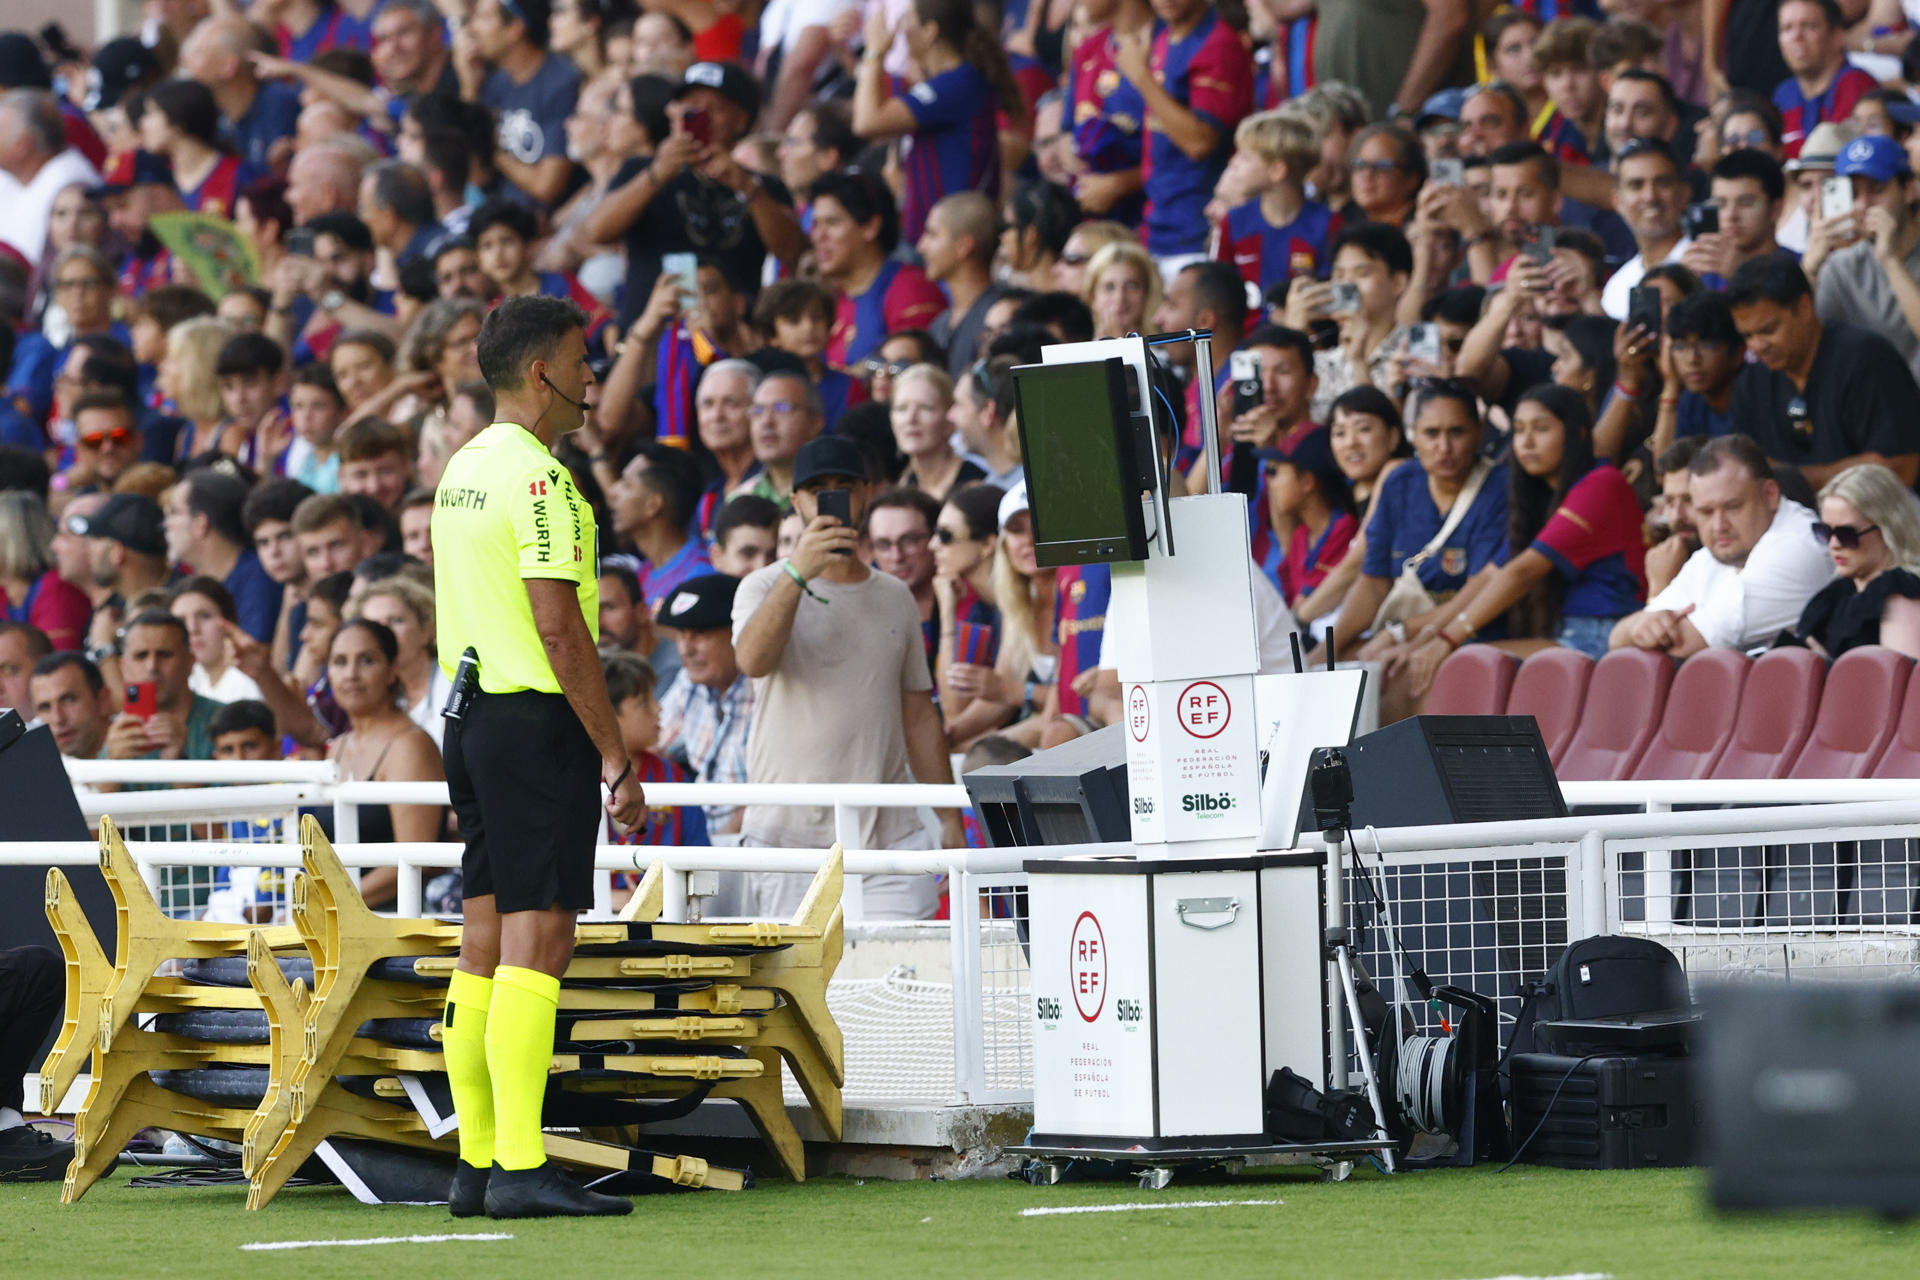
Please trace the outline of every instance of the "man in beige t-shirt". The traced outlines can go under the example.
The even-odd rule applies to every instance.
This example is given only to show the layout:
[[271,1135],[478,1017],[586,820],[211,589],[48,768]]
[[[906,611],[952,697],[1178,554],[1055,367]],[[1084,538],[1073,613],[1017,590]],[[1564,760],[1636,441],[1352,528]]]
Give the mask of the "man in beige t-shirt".
[[[934,705],[917,609],[910,590],[899,580],[872,570],[858,558],[859,528],[870,492],[864,459],[850,440],[824,435],[804,444],[794,459],[794,505],[808,523],[790,557],[751,574],[740,584],[732,610],[738,666],[753,679],[756,713],[748,744],[749,782],[951,783],[944,733]],[[750,806],[743,811],[743,846],[826,849],[834,840],[833,809]],[[938,884],[932,876],[868,876],[863,884],[868,918],[930,919],[938,904]],[[874,849],[931,849],[933,842],[913,809],[857,810],[857,845]],[[784,918],[805,893],[808,877],[778,873],[749,873],[745,907],[756,918]],[[819,494],[832,489],[848,494],[851,523],[819,514]],[[957,811],[941,813],[944,846],[965,845]]]

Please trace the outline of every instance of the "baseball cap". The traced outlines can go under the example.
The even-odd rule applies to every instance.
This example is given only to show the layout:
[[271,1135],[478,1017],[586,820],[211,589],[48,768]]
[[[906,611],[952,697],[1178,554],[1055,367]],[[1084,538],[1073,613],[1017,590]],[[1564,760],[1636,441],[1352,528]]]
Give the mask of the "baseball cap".
[[141,185],[175,185],[170,161],[162,155],[142,150],[119,154],[108,168],[101,183],[91,190],[96,197],[120,193]]
[[38,47],[30,36],[16,31],[0,32],[0,89],[33,88],[48,89],[52,87],[51,74]]
[[869,473],[866,460],[854,442],[839,436],[822,435],[804,443],[795,455],[792,484],[797,490],[818,479],[834,477],[865,481]]
[[1008,491],[1001,501],[998,514],[999,525],[1003,532],[1010,519],[1021,512],[1030,510],[1027,487],[1024,481]]
[[1789,173],[1832,168],[1848,140],[1848,131],[1842,126],[1833,122],[1823,122],[1809,132],[1797,157],[1787,161],[1783,167]]
[[757,118],[760,108],[760,93],[756,80],[737,64],[708,61],[692,63],[685,71],[681,84],[674,94],[675,101],[695,88],[708,88],[718,92],[745,111],[750,118]]
[[161,67],[153,52],[134,37],[121,37],[107,42],[95,54],[87,73],[88,92],[84,107],[89,113],[114,107],[126,92],[161,75]]
[[687,630],[705,630],[732,627],[732,607],[739,580],[726,574],[714,573],[691,578],[666,597],[655,620],[658,625]]
[[1269,447],[1256,450],[1256,456],[1266,461],[1284,462],[1312,475],[1318,480],[1322,494],[1338,505],[1338,495],[1345,493],[1349,482],[1338,466],[1331,447],[1329,431],[1323,427],[1316,427],[1301,435],[1286,449]]
[[70,516],[66,524],[69,532],[79,536],[108,538],[139,554],[163,557],[167,551],[162,510],[154,500],[143,495],[129,493],[113,495],[99,510],[88,516]]
[[1436,120],[1458,121],[1465,102],[1471,91],[1471,87],[1457,87],[1441,90],[1431,95],[1420,107],[1414,118],[1414,126],[1417,130]]
[[1849,141],[1835,162],[1835,176],[1844,177],[1860,175],[1882,183],[1911,173],[1910,163],[1904,148],[1891,138],[1877,135],[1866,135]]

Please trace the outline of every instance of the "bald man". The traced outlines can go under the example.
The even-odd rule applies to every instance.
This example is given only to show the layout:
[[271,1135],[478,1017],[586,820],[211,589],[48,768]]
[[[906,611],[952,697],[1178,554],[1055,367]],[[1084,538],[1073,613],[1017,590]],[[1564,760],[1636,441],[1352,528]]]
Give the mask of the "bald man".
[[260,80],[249,55],[267,51],[254,27],[242,16],[211,17],[197,24],[181,48],[180,71],[211,90],[221,113],[223,134],[236,150],[244,164],[258,175],[268,174],[290,155],[301,108],[299,89],[290,83]]
[[987,312],[1005,291],[992,278],[991,269],[1000,234],[999,214],[993,202],[980,192],[968,191],[948,195],[932,206],[917,247],[924,261],[927,275],[946,289],[951,306],[930,325],[931,336],[947,351],[950,374],[957,382],[977,359],[976,349]]
[[[286,198],[296,225],[303,225],[324,214],[332,212],[355,212],[361,179],[372,152],[355,139],[335,141],[302,148],[295,154],[288,172]],[[367,159],[360,155],[366,149]]]

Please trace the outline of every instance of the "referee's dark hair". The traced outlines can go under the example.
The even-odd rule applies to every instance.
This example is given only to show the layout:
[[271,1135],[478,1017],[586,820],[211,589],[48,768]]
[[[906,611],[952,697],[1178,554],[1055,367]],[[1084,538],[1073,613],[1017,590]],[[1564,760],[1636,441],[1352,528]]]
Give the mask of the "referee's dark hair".
[[486,317],[476,343],[478,360],[484,379],[496,393],[519,390],[525,385],[527,366],[533,359],[551,358],[568,331],[586,328],[586,317],[579,307],[567,300],[540,295],[524,295],[505,300]]
[[69,667],[80,669],[89,692],[97,695],[104,690],[104,679],[97,665],[80,651],[64,650],[50,653],[38,660],[32,668],[32,676],[47,676]]

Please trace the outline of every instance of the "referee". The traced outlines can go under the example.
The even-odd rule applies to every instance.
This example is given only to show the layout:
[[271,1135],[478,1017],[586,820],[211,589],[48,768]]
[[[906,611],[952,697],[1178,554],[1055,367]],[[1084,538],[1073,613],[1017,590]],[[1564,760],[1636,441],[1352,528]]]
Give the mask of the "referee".
[[[505,1218],[628,1213],[632,1201],[580,1188],[545,1162],[541,1123],[562,975],[572,955],[576,914],[590,905],[602,782],[611,789],[603,809],[628,827],[640,821],[646,803],[618,730],[595,649],[598,620],[597,536],[593,513],[550,450],[556,439],[582,426],[590,382],[582,312],[566,301],[541,295],[510,298],[487,316],[477,341],[480,370],[496,396],[498,420],[460,449],[444,468],[431,521],[441,662],[455,686],[450,708],[473,688],[462,714],[448,716],[443,751],[450,796],[463,836],[464,941],[443,1017],[443,1051],[459,1124],[460,1157],[448,1196],[453,1215]],[[459,670],[466,652],[477,657],[477,682],[470,686]]]

